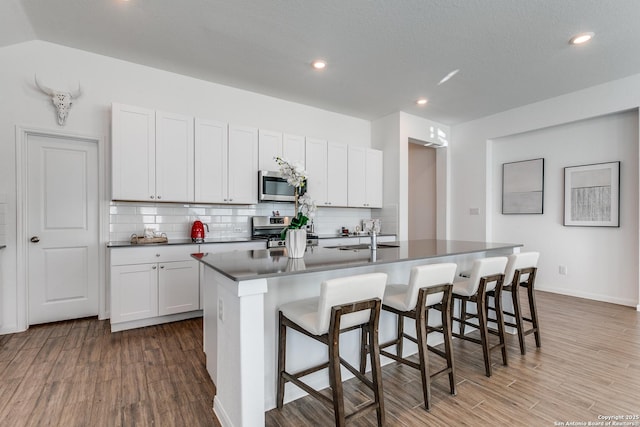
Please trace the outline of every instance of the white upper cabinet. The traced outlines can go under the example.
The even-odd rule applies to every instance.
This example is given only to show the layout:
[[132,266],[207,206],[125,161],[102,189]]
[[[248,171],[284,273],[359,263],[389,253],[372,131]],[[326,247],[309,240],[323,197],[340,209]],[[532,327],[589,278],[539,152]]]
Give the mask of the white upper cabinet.
[[257,204],[258,194],[258,132],[257,128],[242,126],[229,125],[228,146],[228,198],[224,202],[236,204]]
[[377,208],[382,208],[383,204],[383,151],[372,149],[367,149],[366,156],[366,203],[368,207]]
[[343,144],[332,143],[325,140],[310,138],[306,138],[306,169],[308,173],[308,191],[310,195],[316,202],[317,206],[347,206],[347,146]]
[[307,185],[307,191],[311,197],[315,200],[317,206],[328,206],[327,189],[327,141],[325,140],[310,138],[306,138],[306,170],[308,174]]
[[347,206],[348,202],[347,191],[348,169],[348,146],[343,144],[328,142],[327,147],[327,198],[330,206]]
[[259,146],[259,155],[258,168],[259,170],[270,171],[278,170],[278,167],[273,157],[283,157],[283,134],[280,132],[265,130],[260,129],[258,134]]
[[259,170],[273,171],[278,170],[278,166],[274,159],[277,156],[295,164],[305,165],[305,137],[291,134],[283,134],[279,132],[265,130],[259,129]]
[[305,167],[306,160],[305,157],[305,138],[304,136],[289,134],[283,134],[282,153],[282,157],[286,159],[295,164],[299,164]]
[[228,196],[228,125],[221,122],[195,118],[195,201],[199,203],[222,203]]
[[112,199],[117,200],[184,202],[194,201],[194,185],[193,164],[194,148],[193,117],[162,112],[114,103],[112,107]]
[[359,147],[349,146],[348,151],[348,203],[349,207],[366,207],[366,147]]
[[155,178],[156,174],[155,153],[155,111],[143,108],[113,103],[112,108],[112,200],[155,200],[156,193]]
[[176,202],[187,202],[194,201],[194,117],[157,111],[156,116],[156,197],[157,201]]
[[195,120],[195,145],[196,149],[195,164],[195,183],[196,203],[245,204],[257,204],[258,156],[258,128],[229,125],[215,121],[200,119]]
[[382,165],[383,157],[381,151],[363,147],[348,146],[348,203],[349,207],[359,207],[378,208],[382,207]]

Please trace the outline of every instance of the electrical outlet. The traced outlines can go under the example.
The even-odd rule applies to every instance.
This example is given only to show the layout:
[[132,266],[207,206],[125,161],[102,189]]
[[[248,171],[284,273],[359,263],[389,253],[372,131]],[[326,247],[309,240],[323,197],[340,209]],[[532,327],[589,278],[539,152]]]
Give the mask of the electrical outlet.
[[234,232],[242,232],[242,228],[238,227],[236,227],[235,229],[234,227]]
[[565,265],[560,265],[559,268],[559,274],[562,275],[567,275],[567,266]]
[[218,303],[218,317],[221,322],[224,322],[224,319],[223,300],[219,298]]

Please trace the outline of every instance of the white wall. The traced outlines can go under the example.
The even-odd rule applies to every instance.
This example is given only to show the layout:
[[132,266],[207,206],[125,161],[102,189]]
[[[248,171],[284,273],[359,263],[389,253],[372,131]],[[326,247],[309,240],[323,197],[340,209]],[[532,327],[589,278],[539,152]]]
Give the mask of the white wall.
[[[397,218],[396,230],[399,240],[408,240],[410,237],[408,232],[409,188],[408,180],[409,156],[408,139],[412,138],[425,141],[430,141],[430,126],[437,126],[449,134],[449,127],[429,120],[402,112],[397,112],[372,122],[372,141],[373,147],[384,151],[384,200],[385,210],[394,211]],[[437,149],[436,156],[436,188],[438,205],[436,209],[437,225],[437,237],[441,239],[447,238],[447,205],[445,201],[447,192],[448,162],[447,149]],[[389,213],[388,218],[392,217]]]
[[[569,274],[561,280],[554,276],[559,263],[553,259],[554,245],[558,244],[554,235],[549,235],[545,246],[535,247],[541,251],[541,279],[538,286],[561,293],[578,293],[582,296],[607,301],[617,301],[624,304],[638,304],[639,277],[637,272],[639,239],[638,232],[638,182],[637,173],[639,162],[637,150],[629,153],[629,147],[611,154],[606,147],[619,137],[632,138],[636,147],[638,143],[637,125],[611,118],[583,123],[579,121],[637,109],[640,104],[640,74],[629,77],[455,126],[451,128],[450,159],[450,200],[449,219],[452,239],[484,241],[507,237],[502,223],[492,221],[495,208],[495,198],[499,198],[501,190],[493,174],[494,156],[499,155],[500,142],[490,143],[500,138],[567,124],[573,124],[565,129],[558,128],[556,132],[570,132],[573,137],[583,135],[581,126],[595,126],[593,141],[599,140],[601,150],[591,155],[581,148],[565,152],[560,158],[552,160],[560,166],[580,164],[588,157],[588,163],[622,160],[627,175],[622,185],[627,189],[636,188],[635,193],[626,195],[626,206],[636,210],[626,211],[628,220],[620,230],[605,229],[596,231],[592,228],[577,227],[566,231],[567,245],[582,249],[586,246],[596,247],[601,245],[600,238],[604,235],[617,237],[609,241],[621,246],[599,254],[602,258],[594,259],[578,249],[568,252],[563,260],[570,267]],[[636,269],[626,271],[618,279],[631,285],[613,285],[605,273],[620,268],[620,250],[630,250],[624,257]],[[526,223],[533,233],[547,231],[536,229],[534,220]],[[561,225],[562,217],[557,214],[549,219]],[[470,215],[470,208],[480,208],[479,215]],[[531,158],[524,147],[521,153],[522,158]],[[629,126],[636,126],[635,136],[629,134]],[[614,154],[626,158],[612,158]],[[551,188],[545,183],[545,191]],[[542,157],[548,158],[546,151]]]
[[[0,259],[3,310],[2,333],[15,331],[20,325],[17,303],[19,290],[24,292],[24,284],[17,284],[16,220],[16,155],[15,150],[16,126],[22,126],[99,137],[108,154],[110,135],[110,106],[113,101],[223,121],[240,125],[246,125],[338,141],[352,145],[371,146],[371,125],[368,121],[246,91],[216,84],[111,58],[40,41],[33,41],[0,48],[0,90],[3,100],[0,104],[0,194],[6,194],[6,248]],[[33,85],[33,79],[35,72],[43,84],[56,89],[74,89],[79,81],[84,92],[73,106],[64,129],[58,126],[51,101]],[[364,215],[359,210],[355,210],[351,222]],[[104,229],[102,239],[106,244],[109,230]],[[345,214],[340,212],[341,222],[346,221]],[[105,211],[106,224],[109,218]]]
[[[633,236],[638,236],[638,169],[634,160],[638,158],[638,111],[628,111],[493,140],[491,176],[493,180],[492,203],[490,215],[492,240],[503,242],[522,242],[527,250],[540,250],[541,256],[537,285],[539,289],[627,305],[635,306],[638,300],[638,288],[633,280],[627,280],[638,276],[638,245]],[[620,228],[592,227],[563,227],[564,179],[564,167],[581,165],[621,160]],[[544,215],[501,215],[502,163],[524,160],[544,157]],[[567,275],[559,275],[559,265],[567,266]],[[602,265],[603,260],[609,260],[614,263]]]

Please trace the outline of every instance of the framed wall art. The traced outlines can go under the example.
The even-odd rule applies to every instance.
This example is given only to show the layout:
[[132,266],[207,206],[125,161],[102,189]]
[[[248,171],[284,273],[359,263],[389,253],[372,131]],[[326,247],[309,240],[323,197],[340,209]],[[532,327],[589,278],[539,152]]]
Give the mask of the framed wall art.
[[503,187],[502,210],[503,214],[543,214],[544,164],[544,158],[535,159],[508,163],[503,163]]
[[568,167],[564,167],[564,226],[590,226],[619,227],[620,181],[620,161],[614,162]]

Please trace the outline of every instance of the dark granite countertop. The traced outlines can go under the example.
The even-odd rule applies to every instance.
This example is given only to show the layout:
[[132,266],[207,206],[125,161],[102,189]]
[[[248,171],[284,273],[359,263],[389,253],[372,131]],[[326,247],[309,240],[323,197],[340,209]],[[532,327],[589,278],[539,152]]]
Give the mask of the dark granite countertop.
[[368,249],[345,250],[337,248],[308,247],[304,257],[299,259],[289,259],[283,248],[217,253],[209,253],[191,254],[194,258],[233,280],[238,281],[332,270],[406,261],[434,258],[503,249],[507,250],[522,246],[521,244],[505,243],[496,243],[430,239],[396,242],[397,247],[379,247],[375,252]]
[[156,246],[179,245],[208,244],[222,244],[227,243],[250,242],[255,241],[248,237],[232,238],[228,237],[226,238],[206,238],[204,242],[198,243],[194,243],[190,238],[180,239],[170,239],[165,243],[139,244],[135,244],[128,241],[117,241],[109,242],[106,246],[111,248],[120,247],[137,247]]
[[[370,235],[366,233],[344,235],[335,233],[333,234],[318,234],[318,238],[321,239],[347,238],[368,238],[371,236]],[[387,233],[380,233],[379,232],[378,237],[385,236],[395,236],[395,234]]]

